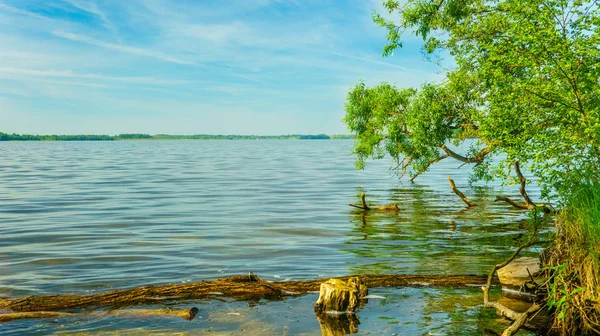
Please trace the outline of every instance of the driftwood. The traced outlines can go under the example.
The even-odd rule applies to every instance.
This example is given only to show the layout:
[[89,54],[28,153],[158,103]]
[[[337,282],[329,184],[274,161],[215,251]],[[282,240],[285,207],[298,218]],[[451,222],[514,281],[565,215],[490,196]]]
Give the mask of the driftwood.
[[7,322],[22,319],[47,318],[73,317],[95,315],[103,315],[108,314],[118,316],[143,317],[156,315],[161,316],[171,316],[180,317],[189,320],[193,320],[199,310],[195,307],[189,309],[122,309],[110,310],[106,313],[100,312],[69,313],[67,312],[43,311],[9,313],[5,314],[0,314],[0,322]]
[[459,189],[457,189],[453,180],[449,175],[448,178],[450,185],[451,188],[457,196],[458,196],[470,207],[477,206],[477,204],[472,201],[465,196]]
[[[328,279],[298,281],[276,282],[268,282],[251,273],[244,276],[235,276],[208,281],[185,284],[171,284],[140,287],[116,290],[90,295],[67,294],[61,295],[45,295],[16,298],[0,298],[0,312],[5,311],[9,314],[20,313],[45,312],[39,316],[31,315],[16,315],[21,318],[34,317],[49,317],[55,312],[69,311],[101,307],[120,307],[144,304],[162,304],[169,301],[223,297],[241,300],[256,300],[260,299],[279,300],[289,296],[301,295],[318,291],[321,284]],[[379,287],[395,287],[408,286],[417,287],[426,286],[449,287],[464,287],[482,284],[486,282],[486,275],[382,275],[359,275],[360,280],[370,288]],[[489,283],[499,284],[497,278],[488,279]],[[351,277],[347,276],[338,278],[347,282]],[[7,315],[0,314],[0,322],[2,317]]]
[[497,270],[498,277],[503,287],[515,290],[523,290],[528,293],[529,288],[528,286],[536,287],[540,284],[544,282],[544,277],[540,275],[541,271],[540,257],[520,257],[522,258],[517,258],[505,266]]
[[514,321],[512,325],[505,329],[501,336],[511,336],[515,333],[528,321],[531,316],[541,310],[542,306],[534,302],[527,311],[523,313],[517,312],[503,305],[498,302],[489,300],[489,291],[492,284],[492,280],[499,269],[501,269],[513,261],[520,253],[523,249],[528,247],[547,242],[538,241],[536,240],[537,236],[537,226],[527,242],[516,249],[512,256],[502,263],[495,265],[489,273],[486,285],[482,287],[484,303],[484,307],[489,308],[494,308],[503,316]]
[[369,206],[366,201],[366,196],[364,192],[361,195],[361,199],[362,205],[350,204],[348,205],[350,206],[361,209],[366,211],[371,210],[381,210],[394,211],[398,211],[399,209],[397,204],[392,204],[381,206]]

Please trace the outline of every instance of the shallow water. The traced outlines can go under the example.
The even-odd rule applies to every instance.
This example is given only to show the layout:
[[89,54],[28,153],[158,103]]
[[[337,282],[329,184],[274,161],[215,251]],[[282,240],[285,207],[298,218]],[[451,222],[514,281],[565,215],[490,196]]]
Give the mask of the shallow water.
[[[56,293],[84,293],[149,284],[196,281],[252,272],[268,280],[305,279],[364,273],[411,273],[484,274],[495,263],[511,254],[524,232],[524,213],[491,201],[498,194],[518,195],[516,188],[502,190],[499,184],[469,187],[467,174],[470,168],[447,159],[412,183],[400,183],[388,173],[389,161],[371,163],[365,171],[356,171],[350,153],[352,141],[330,141],[129,141],[107,142],[5,142],[0,144],[0,295],[9,296]],[[0,325],[0,329],[54,332],[130,330],[140,327],[138,321],[112,319],[109,323],[103,319],[85,322],[69,321],[29,321]],[[398,203],[401,209],[398,213],[362,213],[346,205],[358,202],[361,191],[366,191],[368,201],[377,204]],[[311,305],[314,298],[308,296],[278,305],[305,306],[303,314],[308,314],[298,333],[318,331]],[[189,326],[208,322],[198,319],[164,324],[146,320],[143,325],[156,333],[187,330]],[[392,320],[373,318],[367,324],[361,315],[360,332],[378,334],[388,326],[394,331]],[[452,175],[458,187],[481,206],[468,210],[448,187],[447,175]],[[407,289],[415,299],[430,294],[442,301],[445,296],[435,289]],[[437,315],[415,330],[429,330],[451,318]],[[399,309],[393,317],[399,321],[409,321],[407,313]],[[424,306],[415,306],[412,313],[423,318],[426,314]],[[242,303],[219,303],[223,309],[233,309]],[[255,311],[278,311],[271,303]],[[275,321],[274,329],[283,330],[283,324]]]

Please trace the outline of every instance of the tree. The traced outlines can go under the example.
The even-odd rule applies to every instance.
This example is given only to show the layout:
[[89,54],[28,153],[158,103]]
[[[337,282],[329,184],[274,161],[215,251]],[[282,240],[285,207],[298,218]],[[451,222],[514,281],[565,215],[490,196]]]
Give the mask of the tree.
[[[357,136],[353,153],[358,155],[357,166],[362,169],[367,158],[378,159],[388,154],[395,160],[395,170],[402,177],[409,169],[413,179],[436,162],[448,158],[475,164],[473,179],[511,179],[514,162],[519,162],[539,179],[545,197],[568,195],[579,180],[598,182],[600,178],[600,11],[597,1],[535,0],[514,1],[442,0],[410,0],[402,4],[395,0],[386,0],[384,6],[397,20],[389,20],[378,14],[374,14],[374,21],[388,30],[388,44],[384,49],[384,55],[389,55],[402,46],[402,33],[411,32],[423,38],[425,51],[434,58],[441,51],[452,55],[454,66],[446,71],[446,79],[441,83],[428,83],[418,88],[400,89],[385,83],[369,88],[363,83],[357,84],[347,96],[345,123]],[[467,153],[457,153],[448,147],[449,143],[460,144],[468,140],[472,144]],[[492,161],[492,157],[501,155],[504,159]]]

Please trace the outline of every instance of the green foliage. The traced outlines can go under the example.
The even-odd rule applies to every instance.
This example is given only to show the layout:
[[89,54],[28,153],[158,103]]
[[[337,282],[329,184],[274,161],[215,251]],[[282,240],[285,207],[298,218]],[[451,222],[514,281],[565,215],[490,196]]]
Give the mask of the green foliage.
[[152,137],[151,135],[147,134],[120,134],[115,138],[120,139],[151,139]]
[[114,140],[114,137],[106,135],[41,135],[15,134],[17,133],[9,134],[0,132],[0,141],[107,141]]
[[[399,89],[384,83],[369,89],[361,82],[348,94],[345,121],[351,131],[357,134],[355,151],[358,156],[358,167],[363,167],[366,158],[381,158],[386,151],[398,162],[408,157],[399,167],[404,170],[409,160],[415,175],[425,171],[444,152],[464,162],[477,163],[474,179],[510,178],[509,163],[516,160],[539,178],[544,196],[564,196],[570,193],[576,181],[600,181],[600,47],[600,6],[590,0],[507,0],[488,2],[476,0],[412,0],[405,2],[386,0],[383,5],[395,19],[389,20],[378,14],[374,14],[374,21],[387,30],[388,45],[384,49],[384,55],[389,55],[402,46],[402,34],[409,32],[421,37],[427,52],[446,51],[454,58],[455,66],[446,73],[447,78],[442,84],[427,84],[417,89]],[[469,153],[456,157],[441,147],[448,143],[460,144],[469,138],[476,139],[478,144]],[[488,163],[490,156],[501,154],[505,158],[497,164]],[[482,156],[477,156],[482,147],[486,149]]]

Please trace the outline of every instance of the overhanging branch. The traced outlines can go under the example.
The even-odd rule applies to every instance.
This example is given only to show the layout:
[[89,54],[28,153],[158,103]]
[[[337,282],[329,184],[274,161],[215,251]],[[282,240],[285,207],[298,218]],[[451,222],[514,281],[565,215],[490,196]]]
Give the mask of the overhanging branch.
[[466,163],[478,163],[478,164],[482,163],[486,155],[491,151],[489,147],[486,147],[479,151],[479,152],[476,156],[472,157],[466,157],[459,154],[453,151],[443,144],[440,148],[449,156],[459,161]]

